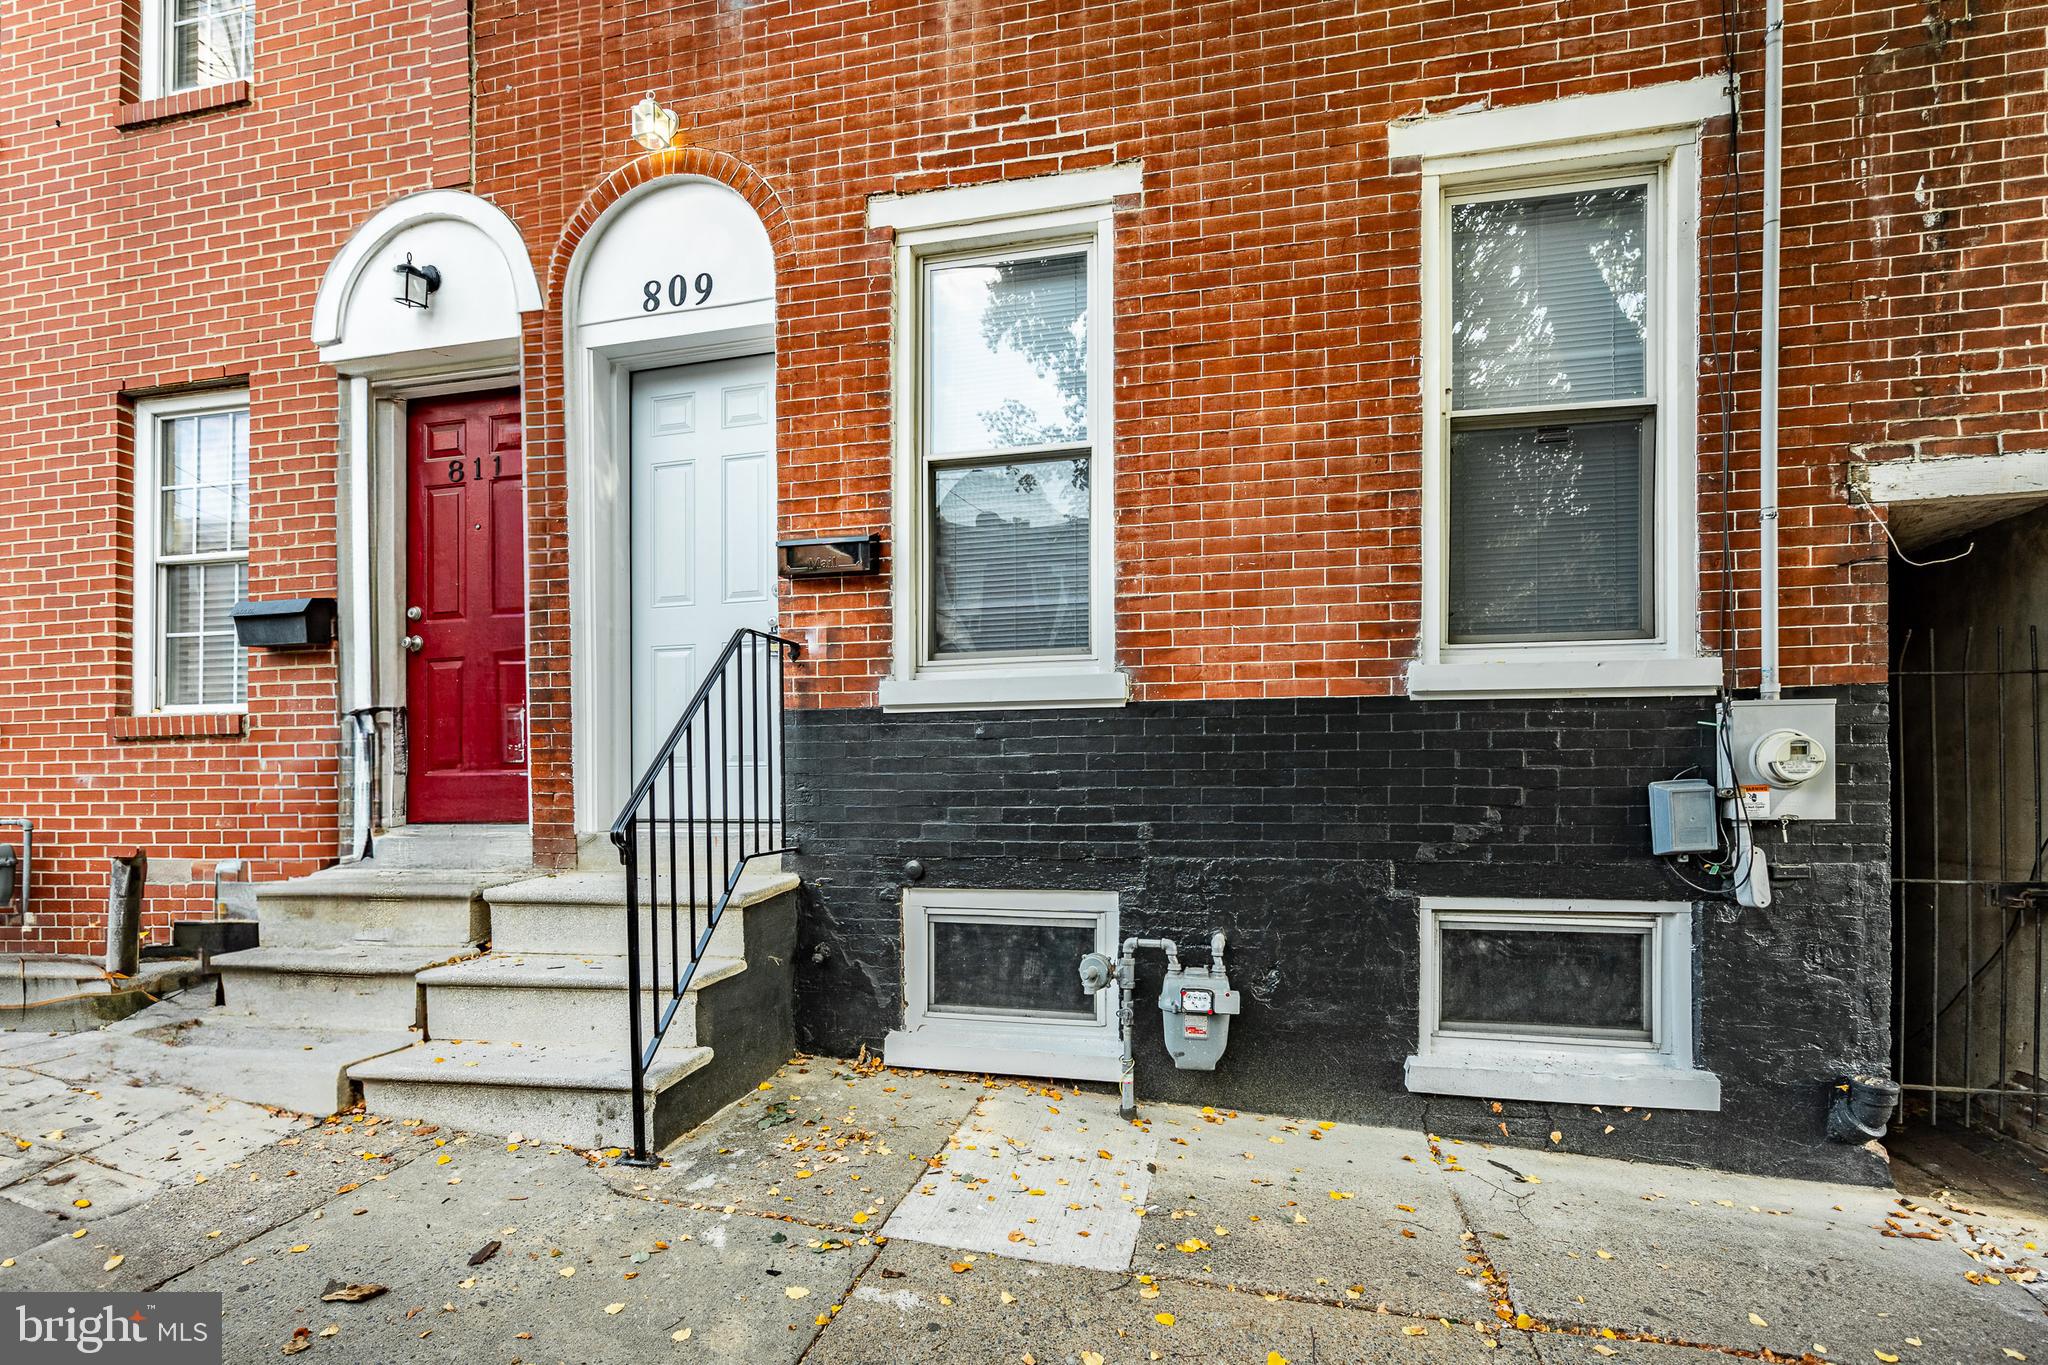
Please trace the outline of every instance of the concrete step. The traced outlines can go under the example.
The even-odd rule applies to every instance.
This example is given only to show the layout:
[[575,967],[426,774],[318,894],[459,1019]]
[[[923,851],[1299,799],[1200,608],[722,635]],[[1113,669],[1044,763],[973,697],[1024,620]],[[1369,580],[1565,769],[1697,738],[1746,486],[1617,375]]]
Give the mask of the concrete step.
[[499,872],[395,869],[356,863],[325,869],[303,878],[259,886],[256,893],[262,941],[266,947],[327,948],[352,943],[403,945],[455,945],[479,943],[490,936],[489,910],[481,894],[488,887],[527,875],[524,870]]
[[322,1117],[347,1109],[355,1099],[347,1070],[358,1062],[413,1045],[419,1035],[404,1029],[368,1031],[346,1027],[286,1027],[214,1007],[192,1008],[168,1001],[143,1012],[102,1036],[117,1053],[121,1070],[150,1084],[175,1086]]
[[242,1015],[259,1016],[272,1025],[329,1026],[339,1022],[367,1030],[403,1029],[424,1026],[417,973],[474,954],[467,946],[412,946],[365,943],[330,948],[264,947],[214,957],[212,966],[221,975],[226,1008]]
[[117,977],[107,972],[101,963],[86,957],[0,955],[0,1031],[76,1032],[103,1026],[141,1012],[168,994],[198,985],[204,975],[196,959],[145,960],[133,977]]
[[[435,1041],[352,1068],[372,1112],[584,1146],[626,1146],[631,1132],[623,967],[618,958],[495,953],[489,958],[424,974]],[[740,953],[706,961],[659,1052],[650,1085],[649,1142],[657,1150],[755,1086],[788,1058],[796,1042],[791,1018],[797,906],[793,877],[730,917]],[[473,1041],[496,1030],[530,1031],[539,1026],[535,1039]],[[563,1032],[581,1020],[590,1026],[572,1044]],[[461,1033],[444,1027],[448,1018],[483,1027]],[[453,999],[449,992],[475,992],[472,1000]]]
[[527,824],[408,825],[387,832],[374,839],[372,859],[357,865],[382,869],[530,870],[532,866],[531,834]]
[[[494,954],[419,973],[418,982],[425,994],[429,1038],[606,1048],[627,1037],[627,963],[623,957],[582,957],[535,954]],[[694,1046],[696,1002],[701,990],[747,969],[739,959],[707,958],[699,964],[689,991],[673,1017],[667,1037],[667,1046]],[[671,988],[665,981],[643,983],[643,1019],[666,1002]]]
[[[551,1043],[529,1045],[467,1041],[429,1042],[351,1067],[351,1077],[362,1086],[367,1112],[386,1117],[423,1119],[451,1127],[587,1148],[628,1147],[632,1139],[631,1084],[625,1043],[600,1048]],[[678,1046],[671,1040],[662,1050],[647,1080],[650,1125],[658,1129],[665,1114],[681,1113],[689,1080],[713,1066],[714,1054],[711,1048]]]
[[[627,951],[623,872],[617,870],[570,872],[500,884],[486,890],[494,951],[621,956]],[[768,868],[749,868],[739,882],[710,944],[710,956],[742,956],[744,932],[739,921],[746,908],[794,890],[800,884],[795,874]],[[642,884],[642,906],[659,905],[663,943],[668,943],[668,882]],[[688,938],[689,900],[678,896],[678,928]]]

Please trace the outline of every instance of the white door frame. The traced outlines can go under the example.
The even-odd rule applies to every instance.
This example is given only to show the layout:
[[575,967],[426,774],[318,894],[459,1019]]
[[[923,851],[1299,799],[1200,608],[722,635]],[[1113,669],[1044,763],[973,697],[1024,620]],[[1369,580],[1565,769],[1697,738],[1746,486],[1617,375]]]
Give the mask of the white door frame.
[[562,314],[565,334],[564,380],[569,574],[572,767],[579,852],[608,865],[617,863],[608,843],[610,824],[636,776],[631,763],[631,696],[630,377],[635,371],[775,353],[775,322],[772,298],[593,324],[576,324],[580,284],[609,223],[638,198],[694,177],[670,176],[640,186],[612,204],[578,245],[567,274]]

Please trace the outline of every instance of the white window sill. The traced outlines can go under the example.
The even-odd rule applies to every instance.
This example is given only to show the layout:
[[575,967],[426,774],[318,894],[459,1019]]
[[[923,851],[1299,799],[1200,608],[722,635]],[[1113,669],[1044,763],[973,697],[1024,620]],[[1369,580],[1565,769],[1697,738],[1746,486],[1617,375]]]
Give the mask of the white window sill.
[[1123,706],[1129,699],[1129,679],[1121,670],[1057,673],[1014,672],[1005,674],[982,673],[953,675],[932,671],[911,680],[887,679],[880,684],[879,699],[883,710],[892,712]]
[[950,1021],[942,1028],[891,1031],[885,1038],[883,1060],[887,1066],[953,1071],[984,1072],[1081,1081],[1112,1082],[1120,1078],[1120,1050],[1117,1041],[1094,1030],[1076,1031],[1071,1041],[1049,1038],[1050,1030],[1038,1030],[1027,1036]]
[[1406,678],[1409,697],[1423,699],[1503,697],[1640,696],[1702,695],[1718,691],[1723,677],[1720,657],[1593,657],[1535,658],[1503,655],[1411,664]]
[[1577,1104],[1618,1105],[1718,1112],[1721,1106],[1720,1082],[1712,1072],[1662,1064],[1529,1049],[1524,1050],[1438,1052],[1429,1058],[1410,1056],[1405,1063],[1406,1089],[1416,1093]]

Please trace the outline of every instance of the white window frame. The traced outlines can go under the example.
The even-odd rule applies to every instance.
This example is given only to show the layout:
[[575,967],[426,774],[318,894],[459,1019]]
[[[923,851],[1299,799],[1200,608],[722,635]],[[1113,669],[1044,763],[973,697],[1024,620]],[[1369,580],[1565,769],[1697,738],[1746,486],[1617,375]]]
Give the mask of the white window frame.
[[1049,924],[1092,927],[1095,951],[1114,958],[1119,948],[1119,898],[1116,892],[915,888],[903,891],[903,1024],[885,1040],[884,1057],[888,1065],[1026,1075],[1076,1080],[1110,1081],[1119,1077],[1120,1044],[1117,1035],[1117,988],[1113,985],[1094,995],[1092,1019],[1057,1016],[1035,1017],[1002,1010],[983,1013],[933,1006],[930,952],[932,919],[970,919],[999,924]]
[[[1130,687],[1115,658],[1115,426],[1112,383],[1114,350],[1114,199],[1138,193],[1142,178],[1135,162],[1095,170],[908,195],[879,196],[869,203],[869,224],[894,230],[892,581],[892,663],[879,689],[882,707],[890,711],[1123,705]],[[924,278],[934,264],[1059,250],[1064,247],[1087,252],[1090,344],[1090,642],[1085,653],[1044,656],[933,658],[930,649],[931,511],[924,443],[925,345]]]
[[[1426,897],[1421,900],[1417,1051],[1405,1063],[1406,1086],[1411,1092],[1566,1103],[1651,1106],[1674,1109],[1717,1111],[1720,1107],[1719,1077],[1695,1066],[1693,908],[1690,903],[1581,899]],[[1640,931],[1648,935],[1649,1039],[1521,1030],[1445,1029],[1441,1024],[1441,936],[1445,925],[1534,930]]]
[[[179,87],[172,82],[174,67],[172,48],[175,25],[171,14],[176,0],[141,0],[139,34],[140,95],[142,99],[157,99],[198,89],[214,88],[206,83]],[[251,6],[251,24],[250,41],[252,66],[255,35],[254,11],[261,5]]]
[[[1389,127],[1389,154],[1419,159],[1422,257],[1422,626],[1417,660],[1408,668],[1408,695],[1418,697],[1706,694],[1719,688],[1721,660],[1705,651],[1700,634],[1697,369],[1699,361],[1698,260],[1700,123],[1725,109],[1723,80],[1716,78],[1398,124]],[[1659,249],[1652,267],[1647,389],[1657,407],[1652,439],[1656,453],[1651,518],[1654,630],[1648,639],[1452,644],[1448,641],[1449,204],[1493,194],[1611,184],[1634,177],[1652,184],[1651,231]]]
[[[134,715],[194,715],[247,714],[247,693],[240,702],[167,706],[160,704],[161,641],[158,634],[160,571],[158,531],[161,511],[161,433],[164,421],[181,416],[249,409],[249,394],[245,388],[207,390],[140,400],[134,403],[132,555],[132,706]],[[246,546],[239,557],[246,563],[250,555]]]

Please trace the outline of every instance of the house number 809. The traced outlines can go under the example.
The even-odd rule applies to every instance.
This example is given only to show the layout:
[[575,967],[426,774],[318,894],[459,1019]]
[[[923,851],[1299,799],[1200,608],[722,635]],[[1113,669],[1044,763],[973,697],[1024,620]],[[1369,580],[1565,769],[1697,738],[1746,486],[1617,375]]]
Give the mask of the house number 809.
[[692,280],[679,273],[669,277],[665,286],[659,279],[648,279],[643,286],[643,312],[651,313],[660,310],[665,299],[669,306],[679,308],[689,305],[701,305],[707,301],[713,289],[713,276],[708,272],[701,272]]

